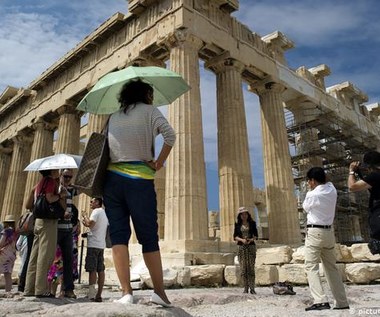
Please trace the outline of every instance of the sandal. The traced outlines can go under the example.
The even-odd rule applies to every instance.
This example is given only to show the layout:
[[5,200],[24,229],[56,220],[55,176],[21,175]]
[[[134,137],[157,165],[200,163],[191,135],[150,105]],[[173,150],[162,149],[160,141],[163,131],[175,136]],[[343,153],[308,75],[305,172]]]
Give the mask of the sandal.
[[49,292],[44,293],[39,295],[36,295],[37,298],[55,298],[55,295]]

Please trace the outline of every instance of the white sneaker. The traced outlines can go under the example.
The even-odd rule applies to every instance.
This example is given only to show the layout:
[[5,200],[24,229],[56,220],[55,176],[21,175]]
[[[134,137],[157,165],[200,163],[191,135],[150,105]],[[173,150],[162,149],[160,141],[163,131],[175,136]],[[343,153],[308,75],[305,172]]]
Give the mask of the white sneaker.
[[87,296],[88,299],[95,299],[95,297],[97,292],[95,288],[95,285],[89,285],[89,288]]
[[160,305],[166,308],[170,308],[174,306],[171,303],[169,304],[164,301],[160,296],[155,293],[153,293],[151,297],[151,302],[155,304]]
[[127,294],[125,295],[121,298],[117,300],[115,300],[112,302],[124,304],[128,305],[133,304],[133,296],[131,294]]

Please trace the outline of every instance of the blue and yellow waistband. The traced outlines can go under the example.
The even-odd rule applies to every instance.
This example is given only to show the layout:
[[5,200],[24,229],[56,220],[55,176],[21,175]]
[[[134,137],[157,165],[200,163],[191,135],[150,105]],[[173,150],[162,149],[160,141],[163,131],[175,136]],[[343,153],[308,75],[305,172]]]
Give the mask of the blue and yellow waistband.
[[136,179],[140,179],[153,180],[155,175],[155,170],[153,169],[148,165],[144,162],[140,161],[134,161],[130,162],[127,162],[109,163],[107,170],[111,171],[122,176],[131,178]]

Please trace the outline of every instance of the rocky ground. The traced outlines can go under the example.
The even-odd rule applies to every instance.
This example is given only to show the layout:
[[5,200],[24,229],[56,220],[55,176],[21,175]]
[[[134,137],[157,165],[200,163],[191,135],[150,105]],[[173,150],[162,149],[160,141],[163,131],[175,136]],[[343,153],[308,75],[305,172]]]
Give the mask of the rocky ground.
[[44,316],[49,317],[78,316],[83,317],[134,316],[145,317],[158,316],[167,317],[172,316],[181,317],[200,316],[198,317],[253,316],[324,316],[380,316],[380,285],[350,285],[346,287],[351,309],[343,311],[332,310],[305,312],[304,308],[312,303],[307,287],[295,287],[296,295],[274,295],[271,287],[263,287],[257,288],[257,295],[242,294],[242,289],[234,287],[222,288],[193,288],[168,290],[168,296],[176,307],[167,309],[148,303],[152,290],[139,290],[134,292],[136,305],[127,306],[113,303],[120,295],[119,291],[110,287],[106,288],[103,294],[103,303],[91,302],[85,298],[86,286],[76,285],[76,292],[78,296],[77,300],[61,299],[38,299],[34,297],[24,297],[20,294],[16,294],[11,298],[5,298],[3,290],[0,291],[0,316],[14,317],[19,316]]

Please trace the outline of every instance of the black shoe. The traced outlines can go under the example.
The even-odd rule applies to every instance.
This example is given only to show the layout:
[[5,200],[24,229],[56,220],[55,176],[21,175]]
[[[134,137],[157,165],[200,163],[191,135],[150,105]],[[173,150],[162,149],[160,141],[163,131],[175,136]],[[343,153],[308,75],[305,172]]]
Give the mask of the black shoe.
[[34,297],[41,298],[55,298],[55,295],[50,293],[51,292],[46,292],[46,293],[38,295],[37,295]]
[[346,307],[334,307],[333,310],[341,310],[350,309],[350,307],[348,306],[344,306]]
[[76,299],[77,297],[73,291],[74,290],[68,290],[70,291],[65,291],[64,297],[72,299]]
[[329,309],[331,308],[329,304],[329,303],[325,302],[327,303],[320,303],[314,304],[309,307],[305,308],[305,311],[316,310],[322,310]]
[[256,294],[255,290],[254,289],[250,289],[250,294]]

